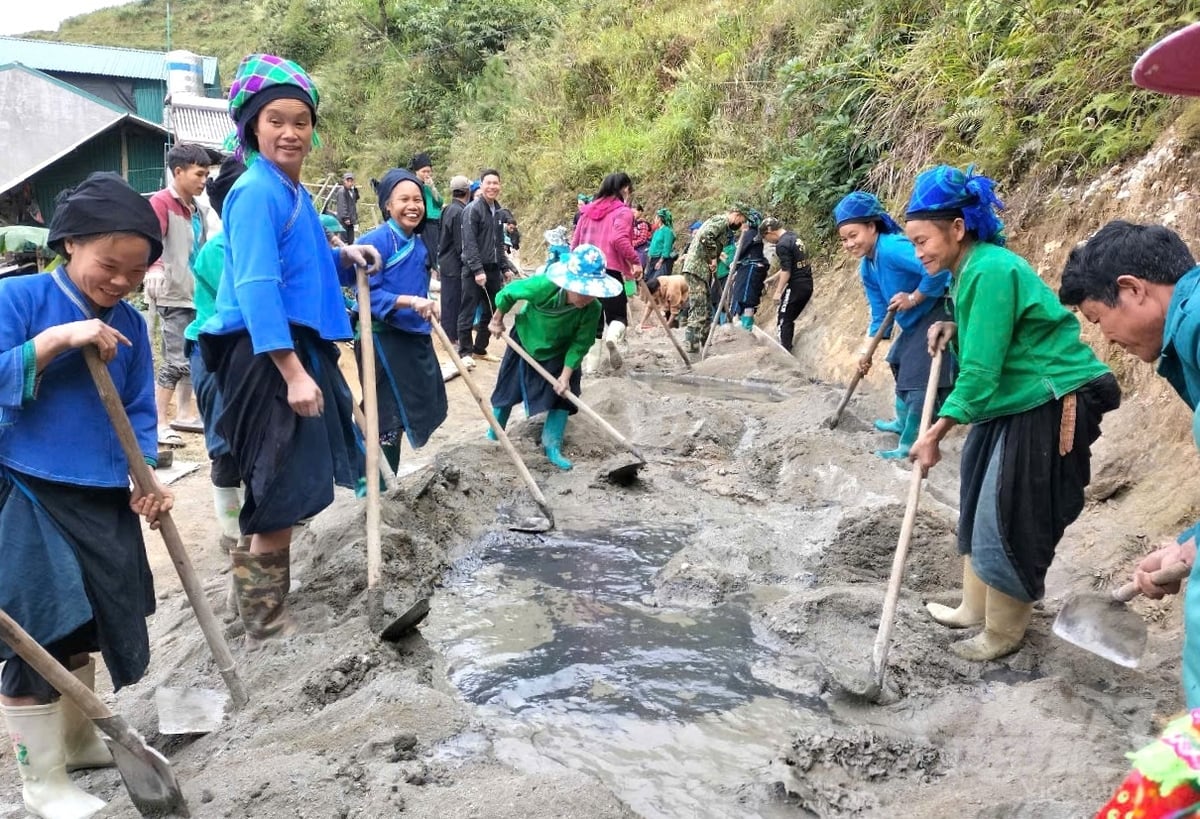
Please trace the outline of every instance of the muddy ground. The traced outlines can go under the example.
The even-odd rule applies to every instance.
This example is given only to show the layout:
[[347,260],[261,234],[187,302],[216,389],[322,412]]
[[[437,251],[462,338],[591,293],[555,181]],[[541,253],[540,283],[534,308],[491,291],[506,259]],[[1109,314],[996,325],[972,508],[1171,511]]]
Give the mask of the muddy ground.
[[[839,400],[866,317],[853,271],[841,264],[819,266],[817,296],[801,319],[797,357],[738,330],[722,335],[689,384],[658,378],[682,368],[660,329],[630,332],[623,369],[585,381],[585,399],[635,441],[650,460],[636,485],[621,488],[604,481],[602,467],[621,452],[581,415],[571,420],[564,449],[577,465],[567,474],[548,467],[537,446],[540,418],[509,425],[562,528],[583,529],[632,520],[688,528],[694,534],[656,575],[654,601],[662,607],[710,607],[738,594],[748,601],[757,632],[781,651],[770,683],[823,702],[811,729],[796,734],[745,788],[746,816],[766,805],[802,816],[1006,817],[1048,819],[1090,816],[1124,773],[1124,757],[1182,705],[1178,687],[1180,612],[1177,602],[1133,604],[1150,624],[1150,647],[1141,670],[1124,670],[1058,640],[1049,627],[1070,592],[1117,583],[1140,554],[1195,511],[1197,470],[1187,417],[1145,368],[1101,346],[1128,390],[1125,405],[1108,419],[1095,455],[1090,507],[1065,536],[1024,647],[994,664],[961,661],[946,649],[957,636],[924,616],[923,600],[953,601],[960,571],[954,548],[960,435],[951,438],[923,493],[889,661],[890,702],[878,706],[849,697],[837,681],[866,673],[909,483],[908,466],[880,461],[870,452],[895,440],[872,431],[869,421],[890,406],[889,378],[877,367],[835,431],[822,425]],[[160,598],[150,629],[155,653],[146,679],[108,700],[171,759],[197,817],[619,817],[633,814],[597,780],[558,765],[523,773],[496,760],[485,720],[447,683],[444,660],[420,634],[387,645],[367,626],[363,505],[345,495],[298,535],[293,553],[293,606],[304,627],[298,636],[250,651],[226,606],[227,560],[218,550],[206,470],[175,483],[178,522],[215,610],[221,618],[253,701],[215,733],[192,738],[160,736],[153,693],[158,686],[221,688],[218,675],[157,535],[147,534]],[[483,440],[483,422],[461,379],[448,383],[452,417],[420,453],[405,452],[400,487],[384,495],[384,582],[393,612],[434,590],[446,570],[498,521],[498,510],[531,506],[500,446]],[[1054,278],[1068,246],[1061,237],[1088,232],[1113,213],[1113,189],[1150,202],[1174,202],[1181,183],[1160,162],[1112,173],[1111,190],[1071,191],[1070,225],[1051,217],[1013,242]],[[78,775],[84,787],[111,801],[103,816],[136,817],[114,770]],[[0,750],[0,817],[23,815],[10,750]],[[705,377],[749,384],[737,400]],[[488,392],[497,365],[483,361],[474,375]],[[198,437],[176,457],[202,459]],[[462,736],[478,737],[471,753],[455,752]],[[1017,226],[1033,218],[1018,204]]]

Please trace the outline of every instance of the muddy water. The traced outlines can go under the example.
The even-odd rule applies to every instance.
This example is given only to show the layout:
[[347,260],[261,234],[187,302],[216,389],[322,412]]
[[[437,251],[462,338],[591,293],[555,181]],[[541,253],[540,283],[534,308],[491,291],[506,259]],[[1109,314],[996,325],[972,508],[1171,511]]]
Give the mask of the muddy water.
[[654,389],[665,393],[687,395],[716,400],[729,401],[749,401],[761,403],[777,403],[787,399],[789,395],[770,383],[751,380],[733,380],[697,375],[664,375],[656,373],[638,372],[630,374],[634,379],[648,384]]
[[685,534],[629,526],[620,530],[548,536],[493,535],[453,571],[435,598],[425,634],[446,657],[448,677],[464,698],[476,704],[497,756],[522,770],[537,771],[561,765],[595,774],[638,814],[649,817],[737,816],[752,817],[795,816],[795,809],[771,802],[771,784],[782,778],[776,760],[795,732],[817,722],[822,703],[769,685],[774,652],[757,637],[746,609],[736,601],[703,611],[656,608],[651,597],[654,574],[682,545]]

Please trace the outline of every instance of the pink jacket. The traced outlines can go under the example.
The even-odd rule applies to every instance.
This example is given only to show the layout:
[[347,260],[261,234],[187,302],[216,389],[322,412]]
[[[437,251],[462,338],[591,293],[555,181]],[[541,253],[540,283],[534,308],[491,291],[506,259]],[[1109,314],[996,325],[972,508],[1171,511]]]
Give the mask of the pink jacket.
[[632,266],[640,262],[632,242],[633,230],[633,211],[617,197],[596,199],[582,208],[582,214],[573,234],[572,249],[584,243],[597,246],[605,256],[607,269],[619,272],[627,279],[633,278],[631,270]]

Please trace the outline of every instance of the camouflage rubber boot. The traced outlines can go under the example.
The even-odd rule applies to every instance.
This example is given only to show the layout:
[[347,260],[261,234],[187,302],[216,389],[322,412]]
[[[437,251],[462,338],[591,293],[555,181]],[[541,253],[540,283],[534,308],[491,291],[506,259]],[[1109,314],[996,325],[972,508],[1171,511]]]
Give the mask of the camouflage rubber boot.
[[232,552],[233,577],[237,592],[239,609],[249,642],[254,642],[294,634],[295,625],[285,607],[284,599],[290,579],[289,575],[290,551],[285,549],[275,553],[256,555],[249,552]]

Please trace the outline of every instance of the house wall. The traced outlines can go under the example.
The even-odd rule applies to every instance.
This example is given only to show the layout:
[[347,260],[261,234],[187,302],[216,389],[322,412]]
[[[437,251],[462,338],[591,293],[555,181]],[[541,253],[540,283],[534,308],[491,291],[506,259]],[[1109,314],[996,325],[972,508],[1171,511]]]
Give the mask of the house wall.
[[[64,189],[76,185],[92,172],[107,171],[122,173],[122,129],[113,129],[82,146],[77,150],[32,177],[34,193],[47,225],[53,215],[55,197]],[[123,174],[134,189],[143,194],[153,193],[165,186],[164,156],[165,138],[151,135],[136,129],[126,129],[126,153],[128,170]]]

